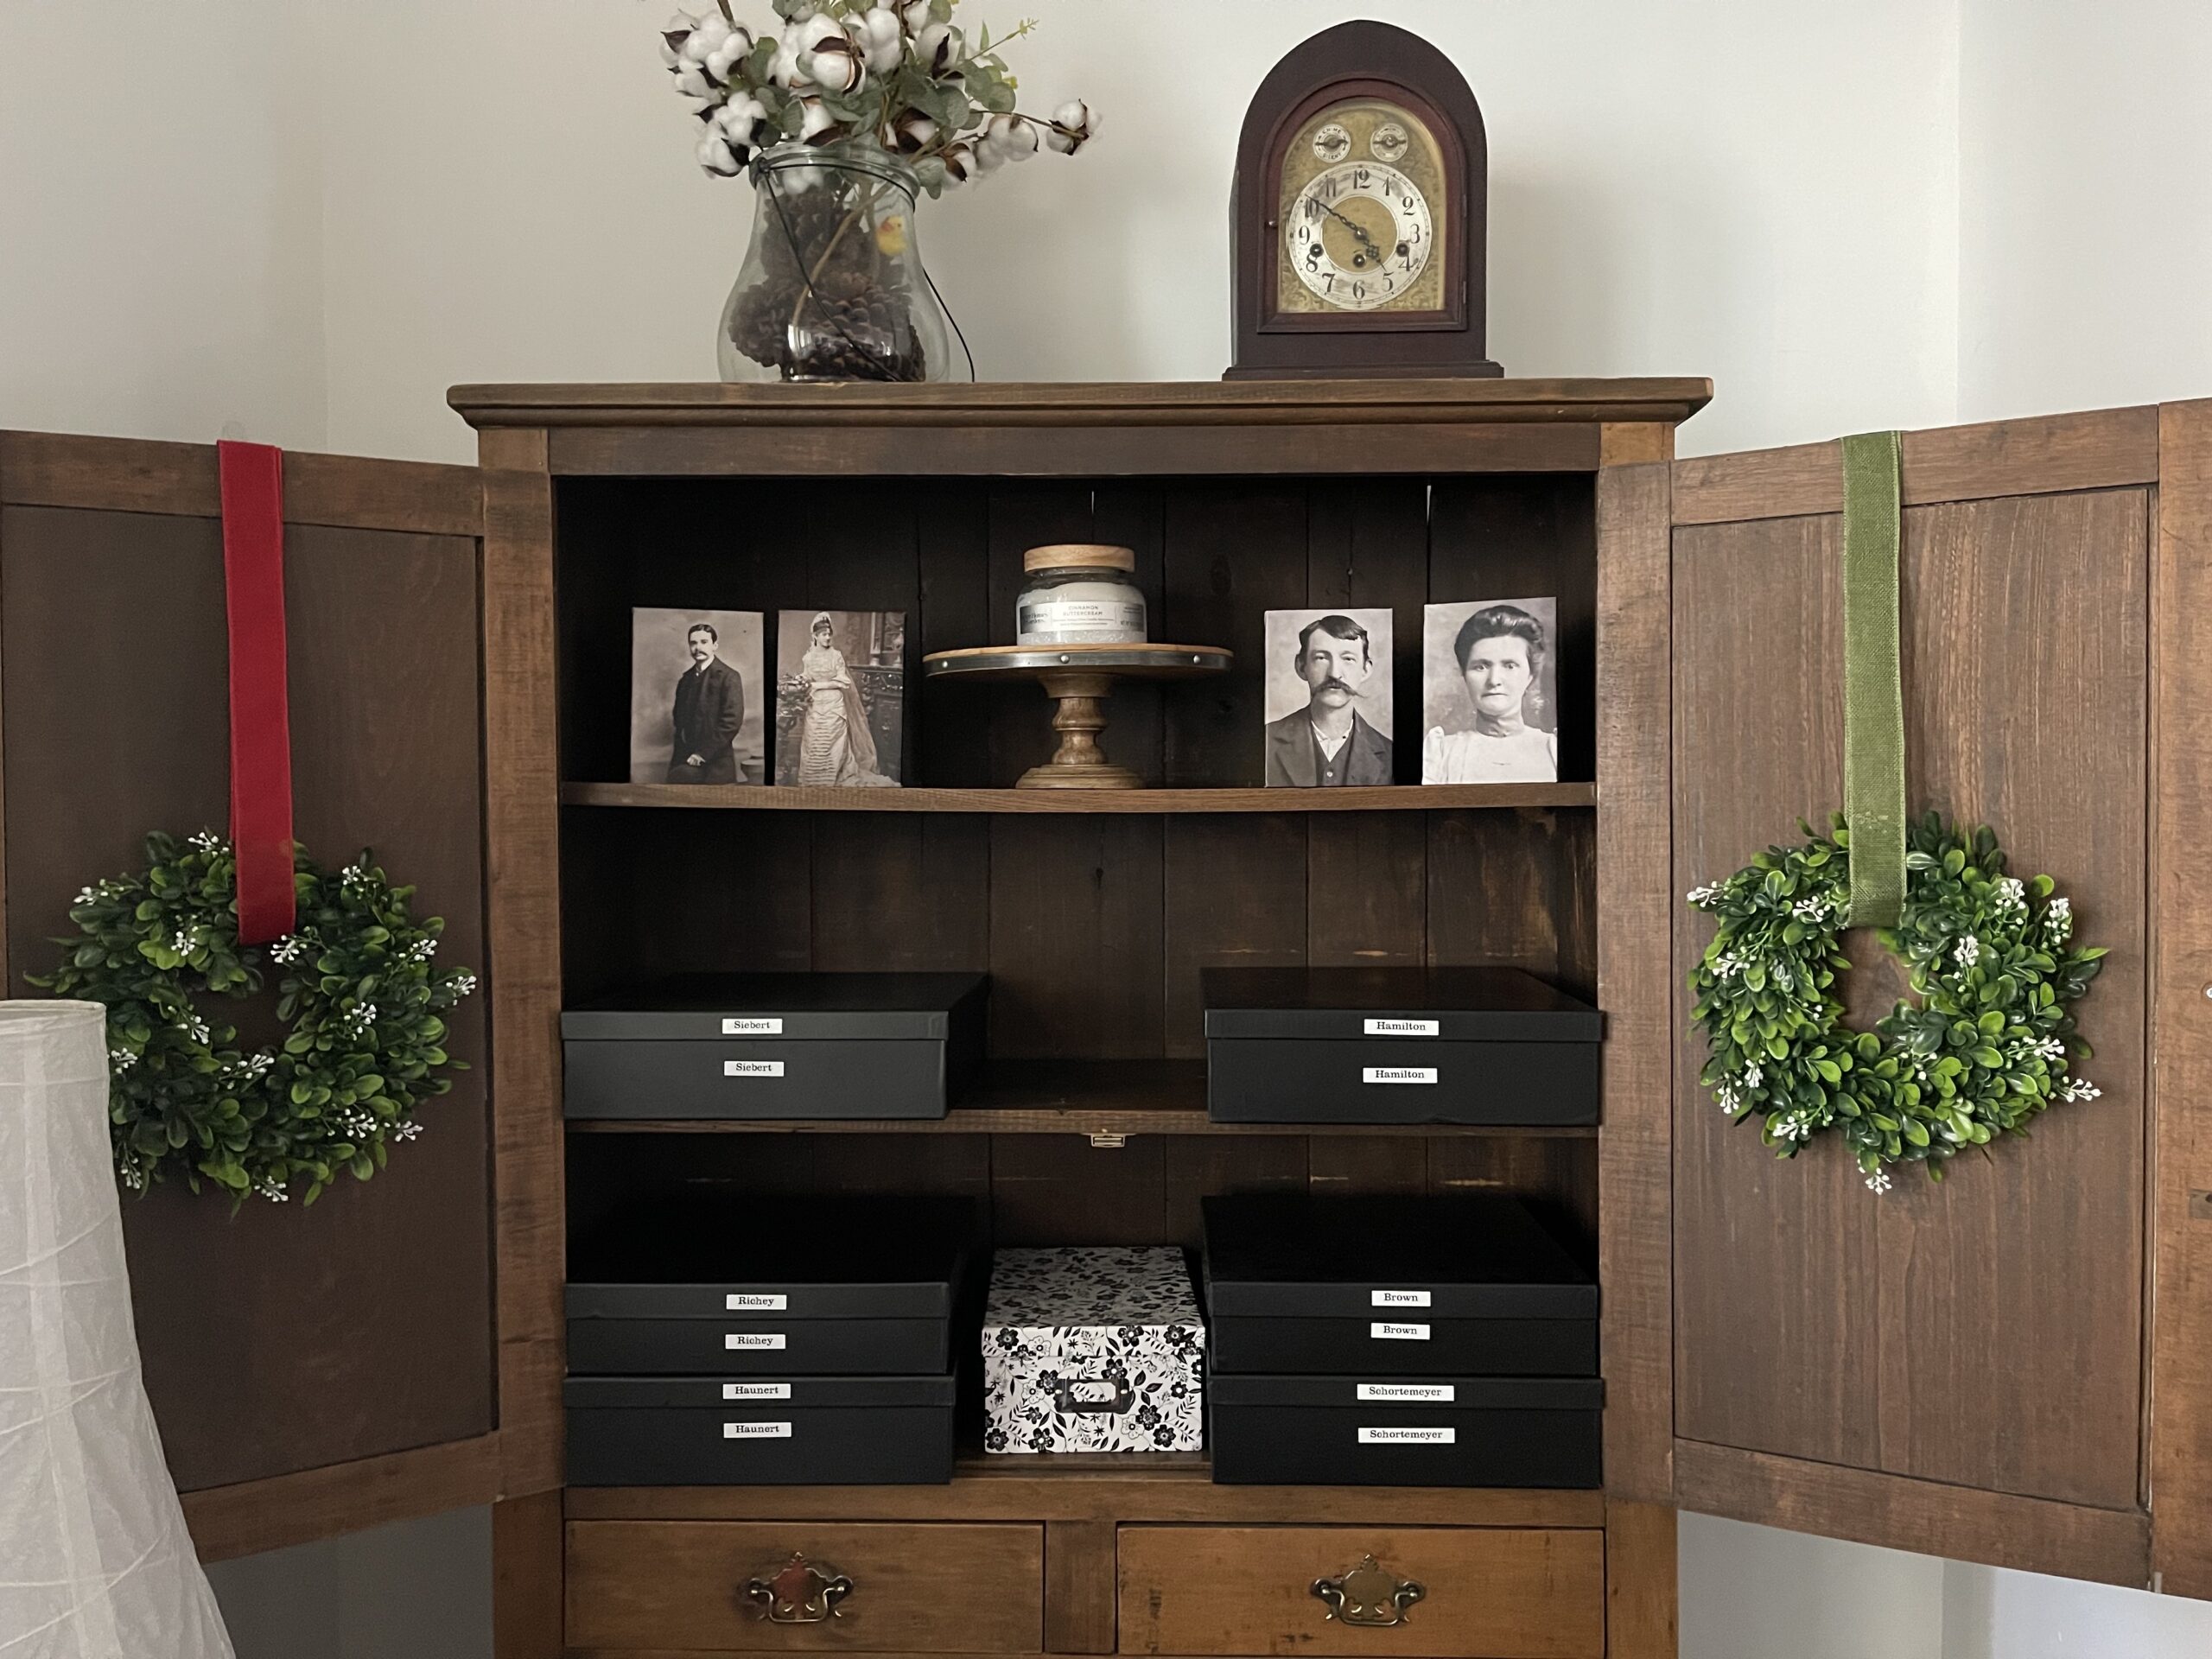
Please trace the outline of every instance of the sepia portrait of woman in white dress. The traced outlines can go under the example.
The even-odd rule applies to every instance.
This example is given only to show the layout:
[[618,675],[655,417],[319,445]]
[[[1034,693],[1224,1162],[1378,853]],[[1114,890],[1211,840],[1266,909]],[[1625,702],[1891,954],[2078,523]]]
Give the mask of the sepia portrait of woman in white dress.
[[[895,786],[896,776],[886,776],[861,682],[864,675],[871,676],[868,690],[876,699],[898,695],[895,665],[889,671],[872,655],[868,626],[901,619],[891,613],[823,612],[812,614],[800,646],[794,628],[785,630],[779,653],[779,736],[785,759],[778,769],[778,782],[804,786]],[[858,627],[861,667],[857,670],[838,642],[840,622],[849,630]],[[889,630],[890,639],[903,639],[903,627]]]
[[1556,781],[1558,772],[1556,735],[1531,722],[1529,715],[1542,709],[1541,683],[1548,649],[1547,629],[1538,617],[1517,604],[1488,604],[1468,615],[1453,637],[1452,649],[1470,719],[1451,721],[1465,728],[1448,732],[1443,721],[1431,726],[1423,742],[1421,777],[1424,785]]

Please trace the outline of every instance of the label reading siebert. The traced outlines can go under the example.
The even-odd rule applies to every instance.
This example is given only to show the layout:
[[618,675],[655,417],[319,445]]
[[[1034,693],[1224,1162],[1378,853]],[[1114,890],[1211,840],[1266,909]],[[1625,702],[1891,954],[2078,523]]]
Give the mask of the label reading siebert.
[[1388,1403],[1454,1403],[1456,1396],[1456,1385],[1450,1383],[1358,1383],[1355,1395],[1359,1402]]
[[781,1078],[785,1074],[785,1062],[779,1060],[747,1060],[728,1059],[723,1062],[723,1075],[727,1077],[754,1077]]
[[784,1334],[730,1332],[725,1334],[725,1349],[731,1351],[781,1351],[786,1349],[788,1338]]
[[1370,1306],[1379,1308],[1396,1307],[1427,1308],[1432,1306],[1432,1294],[1424,1290],[1378,1289],[1370,1292]]
[[1372,1036],[1433,1037],[1440,1035],[1440,1023],[1438,1020],[1395,1017],[1370,1017],[1365,1019],[1363,1024],[1364,1035]]
[[1370,1338],[1382,1340],[1427,1341],[1430,1339],[1430,1326],[1427,1324],[1395,1323],[1377,1321],[1370,1323]]
[[783,1019],[779,1016],[734,1016],[723,1018],[721,1022],[721,1035],[728,1036],[768,1036],[783,1034]]
[[787,1400],[792,1397],[791,1385],[788,1382],[724,1382],[721,1396],[726,1402],[739,1402],[753,1400]]
[[1435,1084],[1438,1081],[1438,1069],[1434,1067],[1371,1066],[1362,1068],[1362,1080],[1363,1084]]
[[726,1294],[726,1312],[783,1312],[788,1309],[788,1297],[784,1294],[733,1293]]
[[793,1434],[791,1422],[753,1421],[750,1422],[724,1422],[723,1435],[726,1440],[789,1439]]
[[1358,1431],[1358,1443],[1364,1445],[1397,1445],[1449,1446],[1456,1444],[1456,1430],[1450,1427],[1361,1427]]

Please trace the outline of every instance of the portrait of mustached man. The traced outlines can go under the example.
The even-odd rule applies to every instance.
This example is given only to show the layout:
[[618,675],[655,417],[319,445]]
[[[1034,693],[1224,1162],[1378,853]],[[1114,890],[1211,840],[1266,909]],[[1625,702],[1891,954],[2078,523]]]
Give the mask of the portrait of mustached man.
[[1393,783],[1390,613],[1385,609],[1344,612],[1268,612],[1267,619],[1268,664],[1265,781],[1268,786],[1309,787],[1382,785]]

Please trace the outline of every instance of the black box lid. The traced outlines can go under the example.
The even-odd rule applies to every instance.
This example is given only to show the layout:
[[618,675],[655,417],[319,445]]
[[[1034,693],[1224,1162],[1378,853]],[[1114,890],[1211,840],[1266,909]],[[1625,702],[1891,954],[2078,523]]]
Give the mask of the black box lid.
[[1212,1371],[1207,1377],[1208,1399],[1216,1407],[1317,1407],[1364,1411],[1440,1411],[1493,1409],[1594,1410],[1602,1408],[1605,1387],[1601,1379],[1586,1377],[1506,1376],[1395,1378],[1363,1376],[1248,1375]]
[[1518,1199],[1505,1194],[1318,1198],[1288,1194],[1249,1194],[1206,1198],[1202,1204],[1208,1311],[1213,1316],[1424,1320],[1461,1318],[1589,1319],[1596,1314],[1599,1290],[1592,1278]]
[[674,1200],[631,1206],[580,1238],[570,1249],[565,1308],[569,1318],[709,1319],[730,1322],[847,1319],[949,1319],[977,1225],[976,1205],[969,1199],[849,1196],[773,1199],[735,1194],[713,1200]]
[[956,1398],[956,1377],[949,1375],[823,1377],[571,1376],[564,1383],[564,1402],[569,1409],[645,1409],[673,1408],[736,1411],[790,1409],[859,1409],[894,1407],[952,1407]]
[[1447,968],[1211,968],[1202,971],[1205,1035],[1211,1039],[1294,1039],[1433,1038],[1452,1040],[1596,1042],[1602,1037],[1603,1017],[1596,1008],[1516,968],[1491,966]]
[[738,1039],[802,1040],[944,1039],[955,1018],[979,1014],[988,977],[979,973],[852,973],[686,975],[604,995],[563,1011],[561,1029],[566,1040],[695,1040]]

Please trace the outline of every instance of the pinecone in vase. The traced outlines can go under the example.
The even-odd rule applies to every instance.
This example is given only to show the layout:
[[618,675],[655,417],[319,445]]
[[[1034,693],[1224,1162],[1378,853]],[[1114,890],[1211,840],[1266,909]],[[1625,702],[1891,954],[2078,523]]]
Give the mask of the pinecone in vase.
[[758,210],[772,215],[763,249],[763,277],[740,302],[730,320],[731,339],[740,351],[755,362],[777,367],[785,378],[909,381],[925,378],[927,364],[902,297],[887,285],[884,257],[870,213],[845,191],[818,188],[763,196]]

